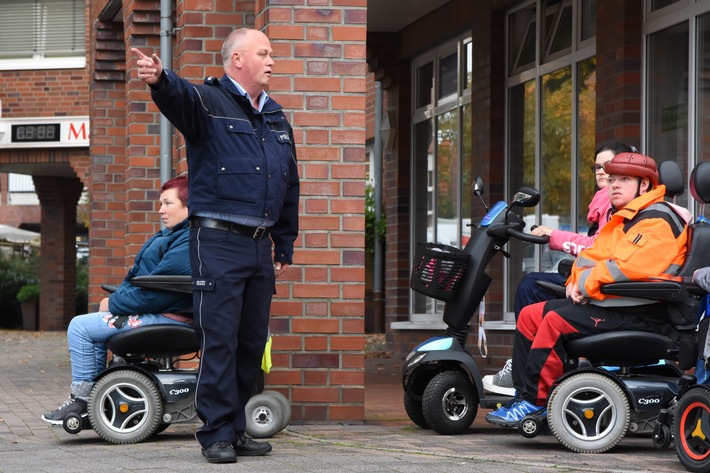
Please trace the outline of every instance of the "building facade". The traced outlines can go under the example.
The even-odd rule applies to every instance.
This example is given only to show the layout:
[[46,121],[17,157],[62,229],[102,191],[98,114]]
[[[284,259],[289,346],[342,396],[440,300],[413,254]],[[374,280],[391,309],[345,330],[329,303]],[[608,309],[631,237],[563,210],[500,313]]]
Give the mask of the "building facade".
[[[462,246],[485,211],[482,202],[471,194],[471,182],[480,175],[487,203],[506,199],[522,184],[542,190],[542,202],[524,215],[529,224],[540,222],[579,232],[586,231],[586,206],[594,189],[591,169],[595,145],[611,139],[629,142],[659,161],[676,160],[687,178],[694,164],[705,159],[710,0],[247,0],[243,1],[197,0],[7,0],[0,15],[7,25],[48,5],[74,14],[84,8],[84,24],[83,49],[60,47],[58,61],[46,41],[30,48],[0,27],[1,132],[25,119],[68,117],[89,122],[90,141],[28,147],[0,145],[0,171],[31,175],[41,203],[43,270],[40,328],[62,330],[72,315],[67,302],[71,291],[76,204],[83,187],[89,194],[90,294],[93,304],[104,297],[99,285],[119,282],[144,240],[158,228],[154,215],[159,183],[168,175],[187,173],[184,140],[170,129],[168,139],[145,85],[132,74],[136,59],[128,52],[132,46],[160,54],[167,38],[172,70],[197,83],[207,76],[222,76],[219,52],[225,34],[240,25],[260,28],[271,38],[277,64],[270,94],[286,108],[296,133],[302,185],[301,228],[294,264],[278,287],[272,310],[273,370],[266,383],[287,395],[294,405],[293,420],[358,422],[364,416],[365,250],[365,185],[367,177],[379,188],[386,225],[377,298],[383,299],[384,327],[391,350],[400,356],[424,339],[442,332],[441,303],[412,292],[408,284],[416,242],[431,241]],[[510,355],[512,343],[512,297],[523,272],[554,269],[560,255],[532,245],[510,244],[510,259],[498,257],[487,271],[493,281],[486,297],[487,357],[476,357],[483,371],[496,371]],[[20,8],[17,18],[8,16],[7,2]],[[678,200],[698,214],[687,193]],[[19,45],[27,49],[20,62],[15,54]],[[33,125],[53,125],[59,121],[34,120]],[[58,238],[46,238],[47,227],[57,231]],[[372,76],[379,87],[367,87]],[[372,167],[367,156],[379,156]],[[471,338],[478,328],[472,320]],[[372,98],[379,89],[381,102]]]

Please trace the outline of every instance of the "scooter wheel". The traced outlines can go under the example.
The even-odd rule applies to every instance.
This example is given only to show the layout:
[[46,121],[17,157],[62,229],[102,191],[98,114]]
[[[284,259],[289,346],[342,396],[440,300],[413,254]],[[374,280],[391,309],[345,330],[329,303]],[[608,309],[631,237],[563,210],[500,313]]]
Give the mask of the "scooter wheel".
[[283,430],[287,426],[291,419],[292,411],[291,405],[289,399],[281,393],[277,391],[272,390],[268,390],[263,392],[263,394],[271,397],[277,401],[281,407],[282,419],[279,431]]
[[276,399],[268,395],[262,394],[257,394],[251,398],[245,407],[246,425],[246,431],[251,437],[258,438],[270,438],[281,430],[282,418],[281,405]]
[[652,441],[655,447],[659,449],[664,449],[668,448],[673,438],[670,426],[665,424],[657,423],[655,424],[652,436]]
[[84,418],[79,415],[75,413],[71,413],[65,417],[62,424],[65,431],[70,434],[77,434],[83,429],[84,423]]
[[437,433],[445,435],[458,435],[468,430],[477,413],[479,399],[474,387],[467,376],[460,372],[451,370],[439,373],[430,381],[424,391],[422,399],[422,412],[427,423]]
[[518,432],[524,437],[529,438],[533,438],[537,436],[541,433],[542,427],[542,420],[539,416],[533,415],[527,415],[522,418],[518,425]]

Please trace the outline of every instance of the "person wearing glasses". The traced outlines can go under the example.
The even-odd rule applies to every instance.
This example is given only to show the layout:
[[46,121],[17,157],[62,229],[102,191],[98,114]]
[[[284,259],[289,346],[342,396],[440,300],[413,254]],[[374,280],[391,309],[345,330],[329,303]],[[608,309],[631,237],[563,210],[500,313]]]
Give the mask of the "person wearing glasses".
[[[582,234],[556,229],[541,225],[534,228],[530,233],[539,236],[546,235],[550,237],[549,246],[551,250],[562,251],[575,256],[584,249],[591,246],[602,227],[608,222],[611,216],[611,203],[607,192],[608,176],[603,166],[617,154],[627,152],[638,152],[635,147],[616,141],[612,141],[601,145],[595,152],[595,161],[591,168],[594,174],[597,191],[589,204],[587,219],[590,224],[587,234]],[[516,322],[521,310],[526,306],[534,303],[546,301],[556,298],[555,294],[540,287],[536,282],[543,281],[563,286],[567,277],[555,272],[532,272],[525,274],[517,287],[514,304],[514,313]],[[497,374],[484,376],[482,380],[484,388],[491,392],[511,396],[515,394],[512,378],[512,359],[509,359]]]

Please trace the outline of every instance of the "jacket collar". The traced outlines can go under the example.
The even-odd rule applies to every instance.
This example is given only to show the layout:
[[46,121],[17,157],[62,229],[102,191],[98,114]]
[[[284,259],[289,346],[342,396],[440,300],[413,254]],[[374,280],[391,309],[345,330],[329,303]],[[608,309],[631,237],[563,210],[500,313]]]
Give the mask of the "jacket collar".
[[619,216],[625,219],[632,219],[639,211],[658,201],[663,199],[666,189],[664,185],[660,185],[650,191],[634,199],[622,209],[618,210],[614,215]]

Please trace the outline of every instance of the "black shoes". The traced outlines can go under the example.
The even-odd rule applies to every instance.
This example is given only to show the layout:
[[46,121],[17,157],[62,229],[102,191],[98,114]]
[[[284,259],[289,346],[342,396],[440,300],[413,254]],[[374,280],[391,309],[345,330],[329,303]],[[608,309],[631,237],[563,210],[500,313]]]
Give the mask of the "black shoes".
[[67,401],[58,408],[51,412],[46,413],[41,416],[41,419],[46,422],[53,425],[62,425],[65,418],[70,414],[76,414],[81,416],[87,412],[87,402],[81,399],[71,396]]
[[237,456],[259,456],[269,454],[272,450],[272,446],[267,442],[257,442],[247,436],[242,431],[236,434],[237,439],[233,446]]
[[272,446],[267,442],[257,442],[248,437],[243,433],[237,433],[237,439],[233,445],[224,441],[219,441],[202,450],[202,453],[209,463],[233,463],[237,462],[237,456],[259,456],[269,454],[272,450]]
[[237,456],[233,447],[229,442],[218,441],[209,446],[208,448],[202,449],[202,453],[209,463],[237,463]]

